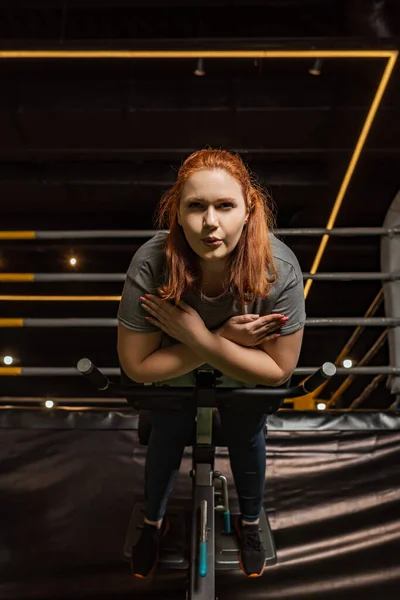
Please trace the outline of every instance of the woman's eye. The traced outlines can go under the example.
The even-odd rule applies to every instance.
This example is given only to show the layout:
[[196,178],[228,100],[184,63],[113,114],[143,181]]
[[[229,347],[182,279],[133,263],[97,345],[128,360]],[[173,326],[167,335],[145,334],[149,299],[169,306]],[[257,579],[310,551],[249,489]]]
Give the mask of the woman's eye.
[[[189,208],[198,207],[202,206],[201,204],[197,202],[193,202],[188,205]],[[218,207],[233,207],[233,204],[229,202],[225,202],[227,203],[223,203]]]

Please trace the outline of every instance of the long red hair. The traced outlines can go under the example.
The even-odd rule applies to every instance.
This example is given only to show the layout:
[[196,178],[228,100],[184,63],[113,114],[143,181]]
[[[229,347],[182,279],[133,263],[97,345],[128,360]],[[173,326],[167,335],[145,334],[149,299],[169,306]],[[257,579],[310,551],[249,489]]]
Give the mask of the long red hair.
[[244,305],[259,296],[267,297],[277,278],[277,274],[273,259],[269,233],[274,227],[275,223],[272,200],[268,194],[263,191],[245,165],[239,155],[220,149],[202,149],[191,154],[180,167],[175,184],[163,194],[155,213],[154,222],[156,229],[170,229],[165,248],[167,270],[165,283],[156,290],[163,300],[174,300],[177,305],[182,295],[192,291],[201,292],[201,271],[198,258],[189,245],[182,229],[178,223],[178,213],[183,185],[192,174],[201,170],[223,169],[238,181],[242,188],[246,205],[250,212],[247,224],[236,246],[227,259],[227,267],[225,272],[224,287],[239,302],[244,313]]

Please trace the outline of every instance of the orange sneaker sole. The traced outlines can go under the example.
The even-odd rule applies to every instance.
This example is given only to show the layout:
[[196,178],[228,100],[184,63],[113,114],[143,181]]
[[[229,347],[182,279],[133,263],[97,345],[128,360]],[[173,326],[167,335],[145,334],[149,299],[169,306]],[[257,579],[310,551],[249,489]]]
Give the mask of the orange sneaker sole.
[[[241,552],[239,552],[239,563],[241,571],[243,572],[246,577],[251,578],[255,578],[259,577],[264,573],[266,566],[266,562],[264,562],[264,564],[259,574],[255,573],[249,575],[244,568],[242,561]],[[241,533],[239,523],[240,515],[236,517],[234,524],[235,529],[238,536],[239,540],[241,539]]]

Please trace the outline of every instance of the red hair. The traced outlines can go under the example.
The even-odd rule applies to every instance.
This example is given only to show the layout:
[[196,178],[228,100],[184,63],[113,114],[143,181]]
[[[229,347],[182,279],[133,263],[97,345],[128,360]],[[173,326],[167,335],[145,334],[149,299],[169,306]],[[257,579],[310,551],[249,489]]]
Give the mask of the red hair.
[[168,228],[169,232],[165,248],[167,268],[166,282],[156,290],[163,300],[174,300],[177,305],[182,295],[192,291],[201,292],[201,270],[197,256],[190,247],[182,229],[178,223],[178,211],[183,186],[187,179],[197,171],[223,169],[241,185],[246,206],[249,211],[248,221],[236,246],[227,259],[227,267],[225,272],[224,287],[241,305],[243,314],[245,303],[254,300],[256,296],[266,297],[277,278],[277,274],[273,259],[269,233],[275,226],[272,201],[269,195],[261,190],[239,155],[221,149],[202,149],[190,155],[180,167],[175,184],[163,194],[155,213],[154,224],[157,229]]

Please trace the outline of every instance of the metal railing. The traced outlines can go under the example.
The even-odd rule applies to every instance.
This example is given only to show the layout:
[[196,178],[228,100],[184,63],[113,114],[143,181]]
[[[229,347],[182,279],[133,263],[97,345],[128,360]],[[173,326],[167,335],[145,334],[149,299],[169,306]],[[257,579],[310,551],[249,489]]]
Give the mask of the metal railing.
[[[0,273],[0,283],[27,283],[50,282],[70,282],[74,281],[79,282],[123,282],[126,277],[126,273],[3,273]],[[393,281],[400,280],[400,272],[327,272],[312,274],[307,272],[303,272],[303,279],[311,279],[317,281]]]
[[[33,327],[59,327],[63,328],[78,327],[117,327],[118,321],[114,318],[2,318],[0,321],[0,328]],[[305,327],[350,327],[354,326],[373,327],[395,327],[400,326],[400,318],[372,317],[374,318],[358,317],[330,317],[324,318],[316,317],[306,318]]]
[[[0,376],[75,376],[80,374],[75,367],[0,367]],[[343,367],[336,367],[336,373],[339,375],[347,375],[351,374],[360,375],[376,375],[380,374],[387,375],[400,375],[400,368],[385,366],[361,367],[356,367],[347,368]],[[309,375],[315,372],[320,367],[299,367],[294,370],[294,375]],[[119,367],[105,367],[100,370],[107,376],[120,376],[121,373]]]
[[[157,234],[161,230],[81,230],[37,231],[33,230],[15,231],[3,231],[0,231],[0,239],[6,240],[49,239],[88,239],[111,238],[132,238],[139,239],[151,237]],[[315,236],[317,237],[326,235],[343,237],[354,236],[383,236],[387,235],[391,236],[400,234],[400,228],[370,227],[349,227],[347,228],[334,228],[330,229],[324,228],[283,228],[274,230],[273,233],[280,236]]]

